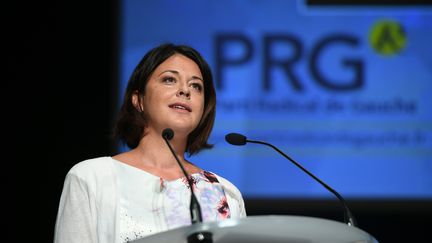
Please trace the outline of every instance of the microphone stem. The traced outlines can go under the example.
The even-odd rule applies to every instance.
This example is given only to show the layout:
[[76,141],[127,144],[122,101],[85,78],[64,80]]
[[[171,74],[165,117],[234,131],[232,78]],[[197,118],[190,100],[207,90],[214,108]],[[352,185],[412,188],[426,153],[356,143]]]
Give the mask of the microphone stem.
[[193,182],[191,178],[189,176],[187,172],[182,164],[179,159],[166,137],[163,137],[166,143],[174,157],[180,167],[188,182],[191,193],[191,203],[190,201],[191,218],[192,224],[202,222],[202,218],[201,209],[198,201],[193,191]]
[[293,163],[299,168],[318,182],[328,190],[331,192],[340,200],[343,205],[344,209],[344,222],[350,226],[356,226],[356,222],[353,215],[347,205],[343,197],[336,191],[318,178],[307,170],[297,162],[284,153],[276,147],[271,144],[265,142],[259,141],[250,140],[246,140],[246,142],[247,142],[266,145],[271,147]]

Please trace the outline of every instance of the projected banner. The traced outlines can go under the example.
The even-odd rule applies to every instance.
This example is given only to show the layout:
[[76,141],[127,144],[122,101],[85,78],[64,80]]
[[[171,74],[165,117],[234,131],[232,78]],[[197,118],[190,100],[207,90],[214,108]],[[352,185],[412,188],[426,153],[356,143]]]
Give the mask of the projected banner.
[[190,45],[200,51],[210,64],[214,73],[217,90],[217,118],[210,142],[216,144],[214,148],[189,159],[205,169],[218,173],[236,184],[246,197],[334,197],[318,184],[270,148],[252,144],[242,147],[235,147],[226,143],[223,137],[230,132],[239,132],[254,140],[262,140],[276,145],[346,197],[353,198],[432,198],[432,111],[430,98],[432,94],[432,8],[375,8],[309,7],[300,1],[138,1],[123,0],[121,90],[122,94],[133,68],[150,48],[165,42]]

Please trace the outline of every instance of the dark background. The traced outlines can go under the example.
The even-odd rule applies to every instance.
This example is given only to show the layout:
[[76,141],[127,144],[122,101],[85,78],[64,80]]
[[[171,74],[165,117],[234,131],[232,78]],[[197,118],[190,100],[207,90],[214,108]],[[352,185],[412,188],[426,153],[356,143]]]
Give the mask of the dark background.
[[[6,77],[3,81],[2,98],[2,116],[5,148],[3,152],[2,183],[3,222],[6,230],[6,238],[11,242],[52,242],[56,214],[65,175],[74,164],[82,160],[99,156],[114,155],[115,145],[110,138],[115,111],[117,67],[118,55],[118,20],[119,4],[115,0],[81,2],[75,1],[56,3],[33,2],[29,3],[16,2],[5,10],[3,36],[6,40],[3,44],[6,62]],[[348,204],[356,217],[360,228],[370,233],[381,242],[422,242],[431,241],[432,201],[387,199],[370,201],[360,200],[348,200]],[[249,215],[267,215],[271,214],[302,215],[327,218],[342,221],[342,211],[337,201],[305,200],[276,200],[250,199],[246,198],[246,207]]]

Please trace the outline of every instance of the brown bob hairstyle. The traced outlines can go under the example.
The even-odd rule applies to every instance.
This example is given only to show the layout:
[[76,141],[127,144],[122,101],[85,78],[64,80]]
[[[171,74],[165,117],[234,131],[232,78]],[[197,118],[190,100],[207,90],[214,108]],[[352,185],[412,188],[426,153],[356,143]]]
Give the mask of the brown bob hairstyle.
[[133,105],[132,96],[138,92],[139,101],[145,94],[145,88],[150,77],[156,68],[167,59],[175,54],[180,54],[185,56],[192,60],[198,65],[204,80],[204,110],[203,115],[197,127],[189,135],[187,143],[186,152],[190,155],[197,154],[200,150],[214,147],[207,142],[214,124],[216,109],[216,95],[213,83],[212,73],[208,64],[196,50],[186,45],[176,45],[170,43],[163,44],[152,49],[146,54],[135,68],[128,82],[123,102],[114,129],[114,137],[125,143],[128,147],[132,149],[137,147],[140,141],[145,135],[144,131],[148,123],[146,116],[146,112],[141,112]]

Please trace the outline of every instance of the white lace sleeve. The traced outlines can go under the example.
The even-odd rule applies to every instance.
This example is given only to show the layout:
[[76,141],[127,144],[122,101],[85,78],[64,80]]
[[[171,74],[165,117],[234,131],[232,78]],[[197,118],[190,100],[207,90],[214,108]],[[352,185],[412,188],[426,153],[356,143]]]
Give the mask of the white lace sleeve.
[[96,207],[94,198],[88,187],[87,183],[74,174],[69,172],[66,177],[60,201],[58,213],[56,221],[54,240],[54,243],[97,243],[96,224]]

